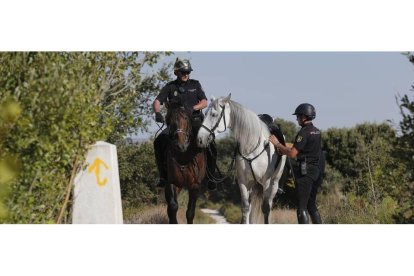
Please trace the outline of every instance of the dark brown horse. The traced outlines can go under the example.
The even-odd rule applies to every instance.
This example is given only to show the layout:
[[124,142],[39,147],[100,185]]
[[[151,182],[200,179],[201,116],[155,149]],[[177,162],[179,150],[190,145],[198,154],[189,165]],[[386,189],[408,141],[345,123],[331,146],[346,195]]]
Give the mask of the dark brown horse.
[[201,185],[202,181],[206,174],[206,156],[204,150],[199,148],[196,143],[195,138],[196,134],[193,130],[191,120],[191,114],[180,104],[169,105],[167,117],[167,121],[169,128],[170,141],[166,155],[168,174],[168,183],[165,188],[165,197],[168,205],[167,210],[170,225],[178,223],[176,216],[178,208],[177,196],[183,188],[187,188],[189,195],[189,199],[186,214],[187,223],[192,225],[195,214],[196,203]]

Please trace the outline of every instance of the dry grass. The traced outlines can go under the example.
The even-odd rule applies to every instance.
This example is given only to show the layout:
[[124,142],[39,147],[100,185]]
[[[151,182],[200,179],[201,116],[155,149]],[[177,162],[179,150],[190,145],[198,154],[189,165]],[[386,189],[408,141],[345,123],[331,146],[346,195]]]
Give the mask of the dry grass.
[[[394,223],[391,219],[392,215],[395,211],[395,202],[386,198],[377,205],[377,214],[374,207],[367,203],[366,199],[350,195],[346,197],[342,195],[332,194],[328,195],[319,195],[318,200],[318,204],[322,219],[324,224],[363,224]],[[149,206],[142,209],[130,210],[124,210],[124,222],[132,224],[168,224],[167,209],[166,204],[161,204],[156,206]],[[196,209],[196,215],[194,221],[195,224],[215,224],[214,220],[200,211],[200,206],[204,208],[217,209],[224,215],[229,223],[236,224],[240,223],[241,215],[240,206],[229,203],[223,204],[213,204],[200,200],[200,204]],[[271,213],[270,223],[275,224],[297,224],[296,209],[278,209],[274,208]],[[186,219],[185,214],[186,210],[187,200],[185,196],[179,199],[180,206],[177,216],[179,224],[186,224]],[[254,222],[261,224],[264,222],[261,215],[261,219]],[[258,209],[256,212],[262,211]]]
[[[158,204],[160,205],[149,206],[142,209],[132,209],[124,211],[124,223],[129,224],[168,224],[167,208],[167,204]],[[184,191],[178,196],[179,208],[177,214],[177,219],[179,224],[187,224],[186,216],[186,212],[188,199],[188,194]],[[196,207],[196,213],[194,219],[194,224],[213,224],[216,222],[212,218],[200,211],[200,207]]]
[[[162,204],[163,205],[151,206],[141,210],[129,211],[130,215],[127,216],[124,221],[125,224],[168,224],[168,218],[166,210],[166,205]],[[296,211],[287,209],[273,209],[271,213],[271,217],[270,222],[273,224],[297,224]],[[208,216],[204,214],[197,208],[196,212],[196,216],[194,222],[196,224],[213,224],[216,222]],[[185,206],[180,206],[177,215],[178,222],[181,224],[185,224],[186,222],[185,212],[186,210]],[[231,221],[231,223],[240,223],[240,218],[239,220],[240,212],[239,207],[232,209],[236,209],[238,216],[234,221]],[[227,214],[231,208],[226,211]],[[257,223],[263,223],[262,221]]]
[[273,224],[297,224],[297,219],[296,212],[295,210],[287,209],[273,209],[271,213],[271,218],[270,222]]
[[168,223],[168,219],[166,211],[166,206],[164,205],[159,205],[155,206],[151,206],[147,208],[141,210],[129,211],[130,215],[125,216],[124,221],[124,223],[129,224],[166,224]]
[[[272,209],[270,220],[270,224],[297,224],[296,210],[286,209]],[[239,224],[241,220],[241,211],[240,206],[235,204],[227,203],[218,208],[222,214],[226,217],[227,221],[232,224]],[[256,210],[256,213],[260,212],[260,219],[255,219],[254,224],[264,224],[264,219],[261,210]],[[258,217],[257,213],[255,217]]]
[[[163,204],[162,205],[150,206],[141,210],[129,211],[130,215],[125,217],[124,222],[126,224],[168,224],[167,206]],[[194,220],[194,224],[210,224],[215,223],[215,221],[203,213],[197,208],[196,213]],[[186,224],[186,207],[180,206],[180,207],[177,213],[177,219],[179,224]]]

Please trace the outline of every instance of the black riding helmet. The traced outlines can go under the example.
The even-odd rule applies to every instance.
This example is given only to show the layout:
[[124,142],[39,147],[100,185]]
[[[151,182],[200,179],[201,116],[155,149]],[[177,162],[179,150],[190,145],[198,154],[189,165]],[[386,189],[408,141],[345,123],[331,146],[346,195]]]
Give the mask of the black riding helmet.
[[314,106],[308,103],[302,103],[304,104],[300,104],[295,110],[295,112],[291,115],[304,115],[309,119],[311,120],[315,119],[316,115],[316,112]]
[[185,59],[181,60],[182,59],[177,58],[174,65],[174,71],[177,71],[189,73],[193,70],[189,61],[190,60]]

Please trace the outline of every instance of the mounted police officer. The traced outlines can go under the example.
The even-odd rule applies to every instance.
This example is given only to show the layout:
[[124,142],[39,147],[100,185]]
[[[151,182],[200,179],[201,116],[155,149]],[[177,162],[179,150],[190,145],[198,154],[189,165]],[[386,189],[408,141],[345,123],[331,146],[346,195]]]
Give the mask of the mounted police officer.
[[[189,61],[185,59],[181,59],[177,58],[174,65],[174,75],[178,77],[164,86],[159,94],[153,102],[153,110],[155,114],[155,122],[164,123],[164,116],[160,112],[160,106],[165,103],[168,109],[168,102],[178,102],[182,103],[184,107],[192,111],[192,121],[193,135],[196,135],[201,125],[204,118],[202,111],[208,105],[206,96],[199,81],[197,80],[190,79],[190,74],[193,70]],[[156,161],[160,176],[158,187],[164,187],[167,182],[167,170],[165,160],[165,155],[169,142],[168,131],[168,127],[154,140],[154,146]],[[215,177],[216,159],[216,149],[213,142],[207,152],[207,166],[210,173]],[[208,183],[208,188],[212,190],[216,188],[216,184],[210,180]]]
[[298,166],[293,168],[296,185],[296,194],[298,203],[297,216],[299,224],[305,224],[309,223],[307,212],[309,212],[313,224],[318,224],[322,223],[320,215],[316,205],[316,198],[317,190],[321,183],[322,179],[324,164],[324,156],[321,150],[321,131],[313,125],[312,121],[316,116],[316,112],[314,106],[308,103],[303,103],[298,106],[293,114],[297,116],[297,122],[302,127],[296,137],[292,149],[281,144],[278,139],[273,135],[269,136],[269,141],[275,145],[281,153],[286,155],[291,158],[297,158]]

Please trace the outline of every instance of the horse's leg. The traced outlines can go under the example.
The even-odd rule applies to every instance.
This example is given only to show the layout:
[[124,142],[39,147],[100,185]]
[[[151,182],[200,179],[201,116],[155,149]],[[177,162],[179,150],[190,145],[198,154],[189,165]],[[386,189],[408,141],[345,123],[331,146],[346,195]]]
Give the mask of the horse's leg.
[[278,187],[278,183],[272,183],[271,184],[270,179],[267,184],[267,188],[265,189],[264,190],[263,195],[262,210],[264,217],[264,222],[265,224],[269,224],[269,217],[273,202],[273,199],[277,192]]
[[176,216],[178,209],[177,192],[176,194],[175,186],[172,184],[167,184],[165,188],[165,196],[167,203],[167,212],[170,224],[177,224],[178,222]]
[[286,160],[286,156],[282,156],[281,162],[279,164],[277,168],[270,179],[266,182],[265,187],[263,192],[262,211],[264,215],[264,223],[267,224],[269,223],[269,217],[273,203],[273,200],[276,194],[279,187],[279,181],[283,173]]
[[193,224],[193,220],[195,215],[196,203],[198,197],[198,193],[199,193],[198,189],[192,189],[188,191],[189,195],[189,199],[187,207],[186,215],[187,223],[189,224]]
[[250,198],[249,200],[250,194],[250,193],[245,185],[239,182],[239,186],[241,194],[241,207],[242,215],[241,224],[249,224],[249,218],[251,209]]
[[265,224],[269,224],[270,205],[269,205],[268,201],[264,200],[263,201],[262,206],[262,210],[264,217],[264,222]]

